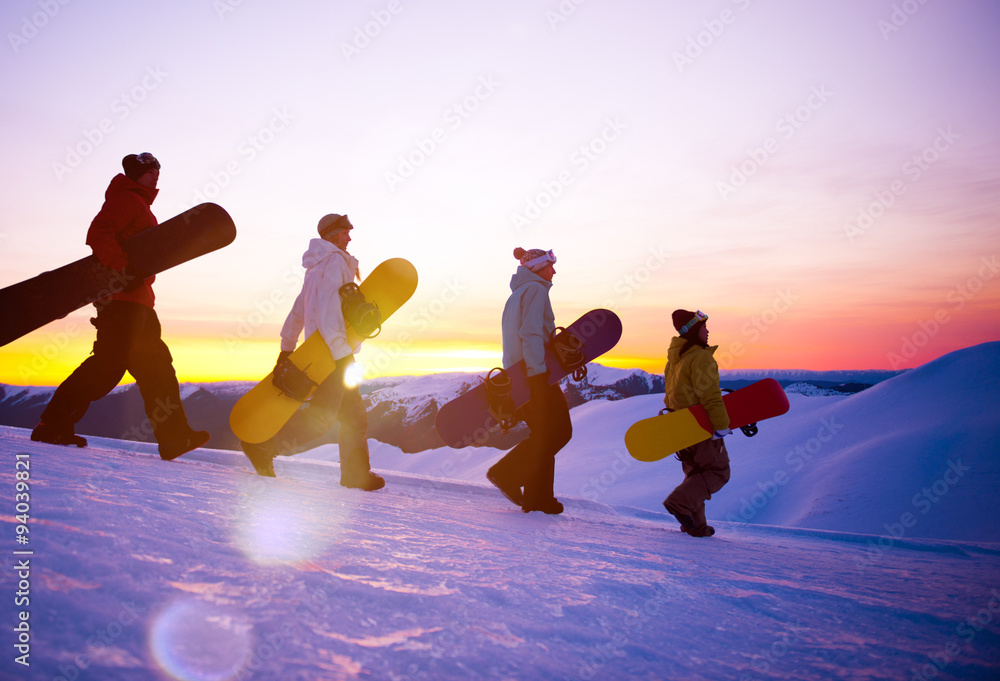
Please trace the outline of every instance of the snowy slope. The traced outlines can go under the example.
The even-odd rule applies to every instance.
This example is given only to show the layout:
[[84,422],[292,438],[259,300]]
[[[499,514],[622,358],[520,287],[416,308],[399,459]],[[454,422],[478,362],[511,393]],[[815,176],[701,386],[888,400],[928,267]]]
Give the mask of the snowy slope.
[[[372,494],[338,487],[336,467],[299,458],[278,462],[279,479],[254,477],[239,453],[204,450],[167,464],[155,456],[152,445],[95,438],[87,450],[71,450],[29,442],[26,430],[0,427],[0,494],[13,508],[15,459],[30,462],[29,544],[14,545],[16,518],[4,514],[6,568],[27,559],[28,571],[2,571],[6,643],[0,661],[0,679],[130,680],[317,679],[913,679],[991,679],[1000,673],[1000,594],[996,583],[1000,562],[996,546],[903,540],[865,571],[855,568],[868,554],[862,536],[720,524],[717,538],[697,540],[677,532],[665,517],[567,496],[564,516],[522,515],[488,486],[405,474],[387,474],[388,487]],[[11,631],[22,611],[29,615],[30,668],[16,664]],[[27,590],[31,602],[11,607],[17,590]],[[12,555],[16,548],[33,552],[27,557]]]
[[[709,519],[891,536],[905,520],[904,537],[1000,542],[1000,525],[983,517],[1000,507],[1000,455],[996,444],[1000,435],[1000,343],[987,343],[950,354],[852,396],[807,396],[790,393],[791,412],[780,418],[762,422],[757,436],[748,439],[738,431],[726,440],[734,470],[730,483],[707,504]],[[659,511],[664,498],[682,478],[679,462],[672,458],[650,464],[637,462],[628,455],[623,444],[624,432],[638,419],[655,415],[662,406],[662,395],[645,395],[617,401],[593,401],[571,410],[575,436],[556,460],[556,493],[617,505],[622,504]],[[372,442],[374,467],[479,482],[503,452],[491,448],[437,449],[411,454]],[[327,446],[298,456],[337,461],[336,446]]]

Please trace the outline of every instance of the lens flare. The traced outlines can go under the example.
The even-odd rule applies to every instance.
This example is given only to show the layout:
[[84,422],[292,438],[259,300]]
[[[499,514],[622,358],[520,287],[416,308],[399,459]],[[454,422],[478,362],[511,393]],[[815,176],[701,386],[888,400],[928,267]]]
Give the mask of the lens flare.
[[348,388],[354,388],[360,385],[365,373],[365,369],[359,362],[355,361],[345,370],[344,377],[344,385]]
[[150,647],[153,657],[164,671],[177,681],[226,681],[234,677],[247,662],[253,647],[251,625],[219,607],[193,599],[184,599],[173,602],[157,615],[150,630]]
[[234,528],[236,544],[248,558],[261,565],[275,565],[290,564],[315,558],[336,538],[330,524],[343,514],[343,509],[336,507],[326,494],[282,485],[280,480],[263,486],[245,489],[241,495],[241,510]]

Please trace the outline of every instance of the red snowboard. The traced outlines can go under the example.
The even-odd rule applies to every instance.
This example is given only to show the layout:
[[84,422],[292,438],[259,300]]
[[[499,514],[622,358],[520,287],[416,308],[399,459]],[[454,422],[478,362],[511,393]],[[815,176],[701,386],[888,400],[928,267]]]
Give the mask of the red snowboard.
[[[641,420],[630,427],[625,435],[626,447],[632,456],[641,461],[656,461],[712,437],[714,431],[706,411],[700,404],[690,408],[676,411]],[[743,388],[724,395],[723,400],[733,429],[740,428],[765,419],[782,415],[789,410],[789,402],[783,388],[775,379],[767,378]]]

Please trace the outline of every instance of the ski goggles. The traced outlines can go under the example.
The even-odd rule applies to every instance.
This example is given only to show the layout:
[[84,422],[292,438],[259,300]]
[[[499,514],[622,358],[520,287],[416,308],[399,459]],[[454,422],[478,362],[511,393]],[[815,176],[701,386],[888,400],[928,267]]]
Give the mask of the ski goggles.
[[683,335],[689,331],[695,326],[700,323],[708,321],[708,315],[699,310],[695,312],[695,317],[693,318],[678,330],[679,335]]
[[136,161],[143,166],[150,166],[154,169],[160,170],[160,163],[150,152],[144,152],[136,156]]
[[536,268],[550,264],[555,264],[557,260],[552,249],[542,255],[526,263],[522,263],[524,266],[532,270]]

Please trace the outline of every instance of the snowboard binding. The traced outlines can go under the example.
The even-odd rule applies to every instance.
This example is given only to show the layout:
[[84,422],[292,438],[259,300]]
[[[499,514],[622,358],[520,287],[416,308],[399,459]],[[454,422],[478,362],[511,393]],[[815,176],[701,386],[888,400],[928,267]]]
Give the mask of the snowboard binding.
[[490,371],[484,381],[487,397],[489,413],[499,424],[504,434],[515,426],[519,420],[516,414],[516,406],[511,394],[511,379],[504,369],[497,367]]
[[301,402],[307,401],[311,393],[319,385],[305,374],[305,370],[298,368],[292,361],[285,359],[276,366],[273,373],[272,382],[283,394]]
[[350,282],[339,289],[342,311],[346,322],[350,324],[359,335],[366,339],[372,339],[380,333],[382,316],[377,304],[368,302],[356,283]]
[[587,376],[586,358],[584,354],[582,341],[571,332],[562,327],[557,327],[553,330],[550,340],[550,345],[554,351],[561,366],[569,372],[574,380],[581,381]]

